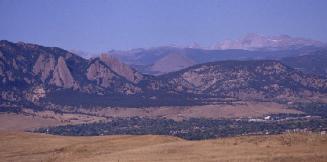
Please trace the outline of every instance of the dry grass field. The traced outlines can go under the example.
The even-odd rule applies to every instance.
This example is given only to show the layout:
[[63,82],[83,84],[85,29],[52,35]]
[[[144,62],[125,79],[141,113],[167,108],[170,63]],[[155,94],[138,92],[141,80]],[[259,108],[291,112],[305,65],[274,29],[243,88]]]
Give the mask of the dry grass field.
[[63,124],[59,121],[54,119],[40,117],[38,116],[34,116],[22,114],[6,113],[0,113],[0,123],[1,123],[0,127],[0,131],[15,131],[19,130],[20,131],[27,130],[35,128],[50,126],[55,126],[61,124]]
[[106,161],[113,162],[148,162],[173,161],[198,162],[202,161],[211,162],[221,161],[228,162],[246,161],[250,162],[263,161],[297,162],[316,161],[327,162],[327,136],[315,134],[288,134],[268,136],[256,136],[238,137],[198,141],[187,141],[174,137],[149,135],[143,136],[111,136],[89,137],[67,137],[28,133],[9,133],[2,132],[0,135],[0,157],[1,161],[16,162],[41,162],[75,162],[73,161],[84,162]]
[[90,123],[95,122],[102,120],[104,120],[107,118],[89,115],[79,114],[75,114],[65,113],[61,114],[55,113],[51,111],[39,111],[41,112],[33,113],[24,113],[26,114],[18,113],[19,114],[11,113],[0,113],[0,131],[20,131],[31,130],[42,127],[56,126],[60,125],[73,124]]
[[192,118],[206,118],[215,119],[230,118],[253,117],[261,117],[270,114],[286,113],[297,114],[302,112],[296,110],[287,108],[287,105],[280,104],[271,102],[240,102],[242,103],[225,104],[211,105],[189,106],[165,106],[159,107],[137,108],[125,108],[121,107],[109,108],[111,107],[95,109],[94,110],[86,109],[83,112],[83,109],[79,110],[83,113],[99,116],[103,116],[111,118],[118,117],[131,117],[135,116],[142,117],[148,117],[152,118],[163,117],[170,119],[176,120],[180,120]]

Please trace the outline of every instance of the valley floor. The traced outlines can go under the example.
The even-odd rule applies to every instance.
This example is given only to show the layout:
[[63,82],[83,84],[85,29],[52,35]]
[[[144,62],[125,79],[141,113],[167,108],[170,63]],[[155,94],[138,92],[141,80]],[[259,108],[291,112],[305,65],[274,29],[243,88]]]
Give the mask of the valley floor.
[[52,162],[56,161],[65,162],[83,161],[88,162],[99,161],[126,162],[133,161],[137,162],[156,161],[192,161],[205,161],[209,162],[218,161],[226,161],[230,162],[237,161],[292,161],[296,162],[307,161],[327,161],[327,136],[318,134],[289,134],[262,136],[248,136],[196,141],[187,141],[176,137],[147,135],[143,136],[108,136],[86,137],[77,137],[57,136],[33,133],[11,132],[0,132],[0,161],[31,162],[40,162],[38,161]]
[[303,112],[293,109],[287,108],[286,105],[270,102],[243,102],[239,103],[210,105],[192,106],[168,106],[158,107],[136,108],[132,108],[116,107],[112,108],[108,107],[88,109],[89,108],[81,108],[77,111],[69,111],[61,113],[56,113],[50,110],[38,111],[36,112],[31,109],[22,109],[22,112],[18,113],[4,112],[0,112],[0,130],[31,130],[36,128],[72,124],[91,123],[116,118],[140,117],[155,118],[163,118],[172,119],[178,121],[193,118],[220,119],[236,119],[234,118],[262,117],[273,114],[279,114],[283,113],[292,114],[300,114]]

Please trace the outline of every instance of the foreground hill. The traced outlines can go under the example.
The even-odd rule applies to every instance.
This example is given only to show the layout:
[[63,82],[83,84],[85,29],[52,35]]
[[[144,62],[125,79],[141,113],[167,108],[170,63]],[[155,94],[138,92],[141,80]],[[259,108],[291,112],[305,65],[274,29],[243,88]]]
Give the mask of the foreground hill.
[[269,136],[253,136],[226,138],[202,141],[186,141],[178,138],[166,136],[154,136],[150,135],[144,136],[113,136],[91,137],[68,137],[26,133],[0,133],[0,157],[2,161],[18,161],[30,162],[34,161],[63,162],[67,161],[72,162],[77,161],[81,162],[102,161],[140,161],[144,162],[151,161],[191,161],[209,161],[226,161],[230,162],[243,161],[249,161],[253,162],[260,161],[281,161],[296,162],[313,161],[322,162],[327,160],[327,136],[314,134],[288,134]]

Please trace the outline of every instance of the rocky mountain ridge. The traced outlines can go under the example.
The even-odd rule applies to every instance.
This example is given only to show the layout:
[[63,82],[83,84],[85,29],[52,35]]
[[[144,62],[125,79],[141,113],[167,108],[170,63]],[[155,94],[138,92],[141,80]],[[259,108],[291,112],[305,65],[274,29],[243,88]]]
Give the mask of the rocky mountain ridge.
[[243,100],[255,100],[288,99],[302,97],[304,98],[327,92],[327,80],[317,76],[304,74],[285,65],[278,61],[268,60],[262,60],[260,61],[222,61],[202,64],[193,66],[180,71],[160,76],[153,84],[157,84],[159,88],[157,89],[165,89],[168,91],[175,93],[185,93],[196,94],[210,98],[235,98]]
[[283,64],[279,61],[265,60],[231,61],[222,61],[200,64],[175,72],[159,76],[144,75],[108,55],[104,54],[97,58],[85,59],[63,49],[52,47],[45,47],[37,45],[24,43],[13,43],[6,41],[0,41],[0,56],[1,102],[10,105],[14,103],[24,104],[29,103],[46,106],[50,104],[71,104],[80,105],[87,104],[95,106],[100,103],[104,105],[122,105],[128,106],[165,105],[174,104],[178,105],[189,104],[201,104],[213,101],[230,99],[235,100],[283,100],[290,101],[297,98],[306,98],[327,93],[327,80],[318,76],[303,73]]
[[125,65],[110,57],[103,56],[91,60],[87,60],[74,54],[59,48],[51,47],[45,47],[37,45],[24,43],[13,43],[6,41],[0,41],[0,74],[2,93],[2,99],[8,98],[9,94],[15,94],[19,96],[23,96],[23,95],[40,88],[47,92],[63,89],[71,89],[80,92],[96,94],[103,94],[116,93],[129,94],[137,92],[141,90],[134,85],[143,76],[126,65]]

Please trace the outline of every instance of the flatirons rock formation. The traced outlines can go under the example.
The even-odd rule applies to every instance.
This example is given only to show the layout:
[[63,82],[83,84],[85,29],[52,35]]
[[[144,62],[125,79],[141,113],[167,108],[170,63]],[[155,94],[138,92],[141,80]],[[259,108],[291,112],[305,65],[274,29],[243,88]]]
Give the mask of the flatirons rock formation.
[[69,88],[78,87],[78,85],[76,85],[76,83],[70,72],[70,71],[67,66],[64,58],[63,57],[59,57],[56,67],[54,69],[53,73],[53,77],[51,81],[53,84],[59,87]]
[[128,80],[134,83],[138,83],[143,78],[142,74],[141,74],[135,70],[131,68],[127,65],[122,63],[117,59],[105,53],[104,53],[100,55],[99,59],[112,69],[113,71],[122,76]]
[[142,75],[138,73],[124,64],[115,62],[115,60],[104,57],[88,60],[69,52],[58,48],[48,47],[44,47],[32,44],[20,43],[13,43],[6,41],[1,41],[0,44],[0,73],[2,95],[1,99],[14,101],[24,99],[24,96],[28,96],[36,89],[41,88],[47,93],[57,90],[69,89],[78,92],[93,94],[105,94],[109,93],[128,94],[134,94],[141,90],[133,84],[142,79]]

